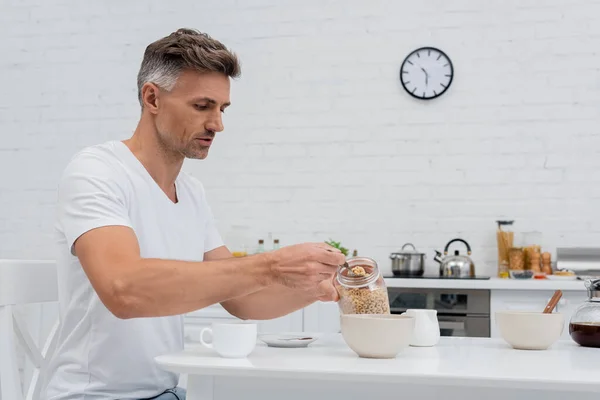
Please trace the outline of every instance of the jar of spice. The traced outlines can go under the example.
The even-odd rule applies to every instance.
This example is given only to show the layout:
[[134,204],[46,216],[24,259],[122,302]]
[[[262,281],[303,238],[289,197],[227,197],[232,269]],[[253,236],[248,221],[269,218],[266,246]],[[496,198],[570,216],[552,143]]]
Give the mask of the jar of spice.
[[545,252],[541,254],[542,262],[542,272],[548,275],[550,275],[553,273],[551,263],[551,255],[549,252]]
[[339,267],[334,283],[339,294],[340,298],[338,304],[341,314],[390,314],[389,300],[386,285],[376,262],[372,259],[365,257],[354,257],[347,260],[349,268]]
[[531,248],[528,250],[529,268],[529,269],[535,273],[540,273],[541,271],[541,253],[539,249],[537,248]]

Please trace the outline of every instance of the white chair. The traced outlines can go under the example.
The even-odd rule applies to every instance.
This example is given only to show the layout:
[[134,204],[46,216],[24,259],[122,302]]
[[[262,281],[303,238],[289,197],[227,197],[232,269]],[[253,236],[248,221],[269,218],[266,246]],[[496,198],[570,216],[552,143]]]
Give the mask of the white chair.
[[[44,379],[43,375],[47,361],[54,350],[58,321],[54,325],[41,351],[37,346],[16,306],[30,304],[52,302],[58,301],[58,287],[56,263],[52,261],[30,260],[0,260],[0,400],[39,400]],[[17,359],[17,344],[15,338],[19,341],[26,354],[33,364],[33,373],[29,386],[21,382]]]

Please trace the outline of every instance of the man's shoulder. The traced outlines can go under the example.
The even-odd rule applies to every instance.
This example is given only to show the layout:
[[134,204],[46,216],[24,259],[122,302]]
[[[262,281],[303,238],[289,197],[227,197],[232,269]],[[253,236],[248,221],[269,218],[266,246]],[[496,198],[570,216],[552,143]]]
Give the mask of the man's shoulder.
[[116,141],[108,141],[103,143],[92,145],[87,146],[81,149],[74,153],[70,160],[69,164],[76,162],[86,162],[100,161],[111,162],[117,158],[116,153]]
[[105,188],[112,187],[114,191],[118,187],[120,192],[124,192],[128,184],[126,173],[117,153],[116,142],[107,142],[90,146],[83,148],[75,153],[68,162],[61,175],[58,183],[59,191],[66,190],[78,190],[82,188],[101,187]]
[[76,152],[71,158],[67,164],[64,171],[64,175],[68,175],[71,173],[84,174],[88,173],[92,174],[116,172],[116,166],[119,160],[116,153],[116,141],[109,141],[103,143],[85,147]]

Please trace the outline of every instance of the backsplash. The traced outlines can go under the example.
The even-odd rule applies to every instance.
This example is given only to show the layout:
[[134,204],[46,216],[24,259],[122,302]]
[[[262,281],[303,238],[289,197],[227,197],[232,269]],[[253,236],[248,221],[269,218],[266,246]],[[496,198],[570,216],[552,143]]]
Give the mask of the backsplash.
[[[243,1],[119,2],[115,0],[82,4],[72,0],[26,1],[3,5],[0,79],[5,95],[0,98],[0,125],[5,135],[0,147],[0,167],[4,172],[0,185],[0,258],[52,258],[51,232],[56,182],[70,156],[83,146],[130,136],[139,116],[134,79],[146,44],[183,26],[201,29],[230,46],[242,59],[242,77],[232,85],[232,106],[225,115],[225,132],[219,134],[206,162],[187,162],[185,168],[203,181],[224,238],[232,243],[238,225],[254,245],[260,239],[279,238],[283,246],[294,242],[336,240],[389,268],[389,253],[410,242],[427,254],[427,273],[436,272],[433,255],[455,236],[470,242],[478,274],[496,274],[495,220],[514,219],[517,244],[522,232],[536,233],[544,249],[553,252],[556,246],[599,244],[600,163],[600,53],[600,31],[594,17],[600,14],[600,4],[573,0],[492,2],[427,0],[418,2],[362,1]],[[438,47],[451,57],[456,74],[448,93],[433,101],[419,101],[407,95],[398,81],[399,68],[405,56],[422,45]]]

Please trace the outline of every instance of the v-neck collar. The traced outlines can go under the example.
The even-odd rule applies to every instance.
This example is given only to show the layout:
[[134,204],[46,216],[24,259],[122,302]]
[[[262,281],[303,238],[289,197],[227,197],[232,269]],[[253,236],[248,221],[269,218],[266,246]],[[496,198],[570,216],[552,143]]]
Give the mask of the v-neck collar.
[[115,147],[119,148],[120,146],[121,151],[128,160],[130,165],[137,169],[152,186],[161,193],[165,200],[174,206],[181,204],[182,198],[180,188],[180,176],[178,175],[174,183],[175,185],[175,194],[178,202],[173,202],[169,197],[158,184],[150,174],[146,168],[124,142],[116,140],[118,141],[114,141]]

